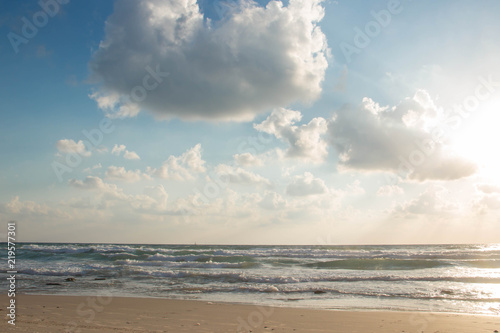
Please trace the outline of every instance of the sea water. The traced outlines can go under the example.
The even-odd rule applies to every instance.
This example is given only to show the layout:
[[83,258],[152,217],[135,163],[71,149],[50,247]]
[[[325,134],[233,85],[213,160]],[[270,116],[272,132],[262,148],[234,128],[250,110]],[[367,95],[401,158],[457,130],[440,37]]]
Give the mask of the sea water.
[[[500,245],[427,245],[349,246],[254,246],[202,245],[155,245],[18,243],[17,256],[17,292],[29,294],[101,295],[112,296],[155,297],[232,302],[279,306],[355,310],[431,311],[496,315],[500,314]],[[8,290],[5,269],[0,275],[0,289]],[[74,277],[74,282],[65,280]]]

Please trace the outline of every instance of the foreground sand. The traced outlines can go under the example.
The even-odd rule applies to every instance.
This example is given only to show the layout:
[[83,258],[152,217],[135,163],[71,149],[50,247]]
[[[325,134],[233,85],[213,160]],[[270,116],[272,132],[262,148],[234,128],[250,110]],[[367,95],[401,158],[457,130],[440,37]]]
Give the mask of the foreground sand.
[[301,309],[297,308],[276,308],[195,301],[109,297],[16,295],[16,327],[7,324],[6,308],[8,299],[6,295],[2,295],[0,332],[96,332],[251,332],[364,332],[387,332],[464,333],[493,332],[500,329],[500,317],[446,314],[396,312],[357,312]]

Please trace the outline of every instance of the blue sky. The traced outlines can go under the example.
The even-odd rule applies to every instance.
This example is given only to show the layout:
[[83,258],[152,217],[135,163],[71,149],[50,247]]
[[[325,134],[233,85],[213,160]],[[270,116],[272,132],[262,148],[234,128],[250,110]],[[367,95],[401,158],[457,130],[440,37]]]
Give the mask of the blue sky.
[[[0,221],[17,220],[21,226],[19,236],[23,241],[166,243],[340,244],[493,242],[499,239],[500,180],[495,145],[498,140],[500,87],[498,2],[486,0],[479,5],[469,1],[310,1],[266,2],[146,0],[138,1],[70,1],[42,0],[46,10],[36,1],[0,3],[0,114]],[[99,144],[90,143],[84,131],[93,133]],[[39,22],[34,34],[27,25]],[[103,120],[111,130],[102,131]]]

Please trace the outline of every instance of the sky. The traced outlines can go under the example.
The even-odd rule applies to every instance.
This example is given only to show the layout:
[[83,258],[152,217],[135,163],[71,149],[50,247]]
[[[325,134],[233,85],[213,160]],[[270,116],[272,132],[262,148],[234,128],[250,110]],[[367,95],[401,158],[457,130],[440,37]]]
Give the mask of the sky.
[[500,159],[498,152],[500,113],[500,29],[498,1],[430,1],[292,0],[287,1],[179,0],[1,1],[0,6],[0,221],[6,228],[7,221],[17,221],[17,241],[35,242],[254,244],[384,244],[488,243],[500,240]]

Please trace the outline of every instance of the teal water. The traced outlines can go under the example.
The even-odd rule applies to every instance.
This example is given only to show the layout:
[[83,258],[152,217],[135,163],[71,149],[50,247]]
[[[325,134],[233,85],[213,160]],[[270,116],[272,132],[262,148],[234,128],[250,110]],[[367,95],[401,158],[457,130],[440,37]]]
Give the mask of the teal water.
[[[17,246],[18,292],[34,294],[111,295],[143,297],[158,297],[238,302],[283,306],[295,306],[336,309],[436,311],[500,315],[500,245],[416,245],[386,246],[264,246],[166,245],[80,244],[55,244],[25,243]],[[5,269],[0,275],[0,288],[7,290]],[[74,283],[65,279],[74,278]]]

